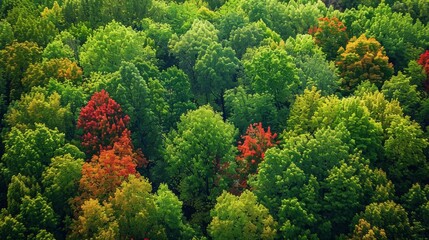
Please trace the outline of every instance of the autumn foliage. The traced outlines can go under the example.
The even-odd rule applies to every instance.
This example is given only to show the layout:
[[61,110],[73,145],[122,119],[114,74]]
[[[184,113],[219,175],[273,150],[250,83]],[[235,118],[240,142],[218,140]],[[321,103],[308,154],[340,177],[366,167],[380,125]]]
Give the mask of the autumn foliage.
[[69,80],[74,83],[78,83],[81,81],[83,72],[81,68],[74,62],[66,58],[61,59],[52,59],[39,63],[31,64],[28,68],[22,80],[23,85],[27,90],[34,86],[43,86],[47,84],[52,77],[60,81],[64,81]]
[[105,199],[119,187],[123,180],[127,179],[128,175],[139,175],[135,168],[147,163],[142,154],[133,151],[129,130],[124,130],[121,137],[114,144],[112,149],[102,150],[99,155],[94,155],[90,162],[85,163],[82,168],[82,177],[80,181],[80,189],[82,192],[82,198],[85,199],[92,198]]
[[427,50],[422,54],[421,54],[419,59],[418,62],[419,65],[423,66],[423,68],[426,74],[427,78],[425,83],[425,87],[426,91],[429,91],[429,50]]
[[352,38],[347,45],[346,48],[340,48],[339,52],[338,61],[335,63],[340,71],[340,75],[343,79],[341,87],[345,94],[352,93],[358,84],[365,80],[368,80],[380,88],[385,80],[389,79],[393,74],[393,67],[392,63],[389,63],[389,58],[386,56],[384,48],[375,38],[367,38],[364,34],[357,38]]
[[89,157],[103,150],[110,150],[113,146],[120,138],[130,120],[130,118],[122,112],[121,106],[112,99],[111,99],[106,91],[102,90],[101,92],[94,93],[87,105],[82,108],[77,125],[78,128],[83,130],[82,140],[81,145]]
[[239,187],[243,188],[243,190],[247,188],[247,178],[249,174],[256,174],[258,166],[264,159],[265,153],[268,149],[273,147],[277,145],[276,139],[277,135],[276,133],[272,134],[269,126],[267,130],[263,129],[262,123],[256,123],[250,125],[246,131],[246,135],[242,136],[242,140],[237,147],[240,153],[236,160],[238,164],[238,168],[237,171],[239,175]]
[[309,34],[313,36],[315,41],[317,45],[319,45],[326,54],[328,59],[333,59],[336,57],[338,49],[341,47],[344,47],[348,39],[346,31],[346,27],[343,22],[341,22],[338,18],[334,17],[330,18],[326,17],[321,17],[323,18],[319,18],[318,27],[313,27],[309,29]]

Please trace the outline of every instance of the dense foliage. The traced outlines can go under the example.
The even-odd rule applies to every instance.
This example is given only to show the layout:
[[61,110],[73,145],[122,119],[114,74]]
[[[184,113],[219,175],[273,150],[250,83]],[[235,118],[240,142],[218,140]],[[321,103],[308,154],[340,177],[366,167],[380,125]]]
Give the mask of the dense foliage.
[[429,1],[425,0],[130,0],[1,0],[0,5],[0,227],[0,239],[353,239],[426,239],[429,234]]

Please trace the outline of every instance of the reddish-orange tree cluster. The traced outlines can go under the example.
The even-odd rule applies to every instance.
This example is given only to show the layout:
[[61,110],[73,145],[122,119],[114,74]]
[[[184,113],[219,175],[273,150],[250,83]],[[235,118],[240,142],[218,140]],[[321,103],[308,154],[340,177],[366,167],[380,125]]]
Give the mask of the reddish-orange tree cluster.
[[427,77],[425,82],[424,84],[426,91],[429,91],[429,50],[427,50],[422,54],[421,54],[419,59],[417,63],[424,67],[423,68],[425,72]]
[[240,155],[236,158],[238,166],[237,172],[239,180],[238,181],[238,186],[239,192],[247,188],[247,180],[249,175],[256,174],[258,166],[264,159],[265,153],[268,149],[277,145],[276,139],[277,135],[276,133],[272,134],[269,126],[266,132],[261,123],[256,123],[250,125],[246,131],[246,135],[242,136],[243,141],[239,143],[238,148]]
[[334,17],[331,18],[325,17],[319,19],[318,27],[313,27],[309,29],[309,34],[313,36],[317,45],[319,45],[322,49],[327,55],[327,59],[331,60],[336,58],[338,49],[341,47],[344,47],[348,39],[346,31],[346,27],[338,18]]
[[139,176],[136,168],[148,164],[139,148],[135,152],[131,139],[131,133],[126,127],[129,121],[129,117],[123,114],[120,105],[110,98],[107,92],[103,91],[94,94],[91,99],[81,112],[78,123],[78,127],[83,129],[82,145],[92,157],[90,161],[84,164],[82,168],[82,177],[80,181],[80,190],[82,195],[76,199],[78,204],[87,199],[94,198],[105,200],[130,174]]
[[112,149],[106,150],[102,150],[98,156],[94,155],[90,162],[85,163],[82,168],[82,177],[80,181],[80,189],[82,192],[82,198],[87,199],[91,197],[99,199],[106,199],[130,174],[137,175],[136,167],[140,164],[142,164],[144,160],[140,154],[134,152],[133,150],[129,131],[125,130],[119,140],[115,142]]
[[97,154],[102,150],[108,150],[112,148],[115,142],[119,140],[130,120],[128,116],[123,113],[120,105],[112,99],[111,99],[106,91],[102,90],[101,92],[94,93],[87,105],[82,109],[78,120],[77,127],[83,130],[82,140],[81,144],[83,148],[88,155],[88,157],[92,157],[92,155]]

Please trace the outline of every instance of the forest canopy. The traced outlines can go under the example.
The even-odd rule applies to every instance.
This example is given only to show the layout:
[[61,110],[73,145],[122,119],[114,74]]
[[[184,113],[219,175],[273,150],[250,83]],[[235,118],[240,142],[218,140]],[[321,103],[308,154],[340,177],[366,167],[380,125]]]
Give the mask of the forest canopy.
[[426,239],[429,234],[429,0],[424,0],[168,0],[1,0],[0,5],[0,208],[0,239],[330,239]]

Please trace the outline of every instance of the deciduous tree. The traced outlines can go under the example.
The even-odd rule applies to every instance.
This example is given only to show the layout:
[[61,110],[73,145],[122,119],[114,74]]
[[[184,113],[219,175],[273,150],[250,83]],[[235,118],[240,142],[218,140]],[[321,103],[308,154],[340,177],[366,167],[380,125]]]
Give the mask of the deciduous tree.
[[[233,125],[223,122],[222,117],[214,112],[211,107],[203,106],[196,110],[181,116],[181,119],[177,126],[177,131],[173,130],[168,134],[166,142],[166,161],[168,165],[167,169],[169,173],[173,177],[171,186],[180,192],[180,198],[186,206],[193,208],[196,212],[193,217],[196,222],[203,225],[208,223],[208,211],[214,204],[215,198],[221,194],[221,192],[229,187],[231,182],[229,178],[235,172],[234,161],[235,150],[233,144],[236,131]],[[203,218],[198,220],[199,216]]]
[[85,107],[81,110],[77,125],[77,127],[83,130],[82,141],[82,146],[87,154],[90,159],[93,154],[97,154],[100,150],[111,149],[116,141],[120,139],[130,120],[129,116],[124,114],[120,105],[115,100],[111,99],[106,91],[103,90],[93,94],[90,100]]
[[41,60],[41,49],[36,43],[32,42],[19,42],[13,41],[10,45],[6,46],[3,50],[0,50],[0,55],[2,56],[0,60],[0,65],[4,72],[3,81],[6,81],[5,88],[6,86],[7,103],[13,100],[19,99],[20,96],[23,90],[21,79],[26,71],[30,64],[37,62]]
[[250,85],[251,89],[256,93],[262,94],[263,93],[269,93],[273,95],[276,102],[276,106],[279,108],[283,106],[287,106],[292,102],[294,94],[297,93],[300,84],[295,65],[292,58],[287,54],[285,50],[277,48],[273,49],[264,46],[257,49],[253,56],[250,59],[243,62],[246,76],[246,80]]
[[241,238],[248,239],[275,239],[277,230],[277,223],[270,214],[267,208],[257,202],[257,197],[251,192],[247,190],[239,196],[235,196],[227,192],[223,192],[223,194],[217,198],[216,204],[211,212],[212,219],[208,228],[210,236],[214,239],[237,239]]
[[240,152],[236,159],[238,167],[237,172],[239,175],[239,184],[238,188],[247,188],[247,179],[249,175],[256,174],[258,166],[264,159],[265,153],[268,149],[276,146],[277,144],[276,140],[277,136],[277,133],[272,134],[269,125],[266,131],[263,127],[261,123],[250,124],[246,132],[246,134],[241,137],[242,139],[237,147]]
[[114,142],[112,149],[100,151],[99,155],[94,155],[90,162],[85,163],[82,167],[82,177],[80,181],[79,187],[82,194],[77,200],[78,202],[84,199],[95,198],[101,200],[106,200],[121,184],[131,174],[138,174],[135,167],[140,166],[146,163],[144,158],[139,154],[133,151],[132,143],[131,142],[129,130],[124,130],[121,137]]
[[341,47],[345,47],[347,42],[348,38],[345,25],[338,18],[334,17],[331,18],[325,17],[319,19],[317,27],[310,28],[309,32],[315,39],[316,44],[320,46],[327,55],[328,60],[332,60],[336,58],[338,49]]
[[95,71],[106,72],[113,72],[118,70],[122,61],[133,61],[138,59],[154,61],[155,56],[155,52],[152,48],[152,40],[147,37],[143,32],[138,32],[117,22],[113,21],[104,27],[101,27],[94,32],[82,46],[80,53],[80,62],[85,74],[89,76],[90,73]]
[[353,92],[357,85],[364,80],[368,80],[376,84],[380,89],[384,81],[390,79],[393,73],[393,65],[388,60],[390,59],[385,55],[383,46],[374,38],[368,38],[364,35],[362,35],[358,38],[352,38],[345,48],[347,49],[340,49],[339,52],[340,55],[336,64],[340,71],[340,75],[343,79],[341,88],[344,92],[346,94]]

